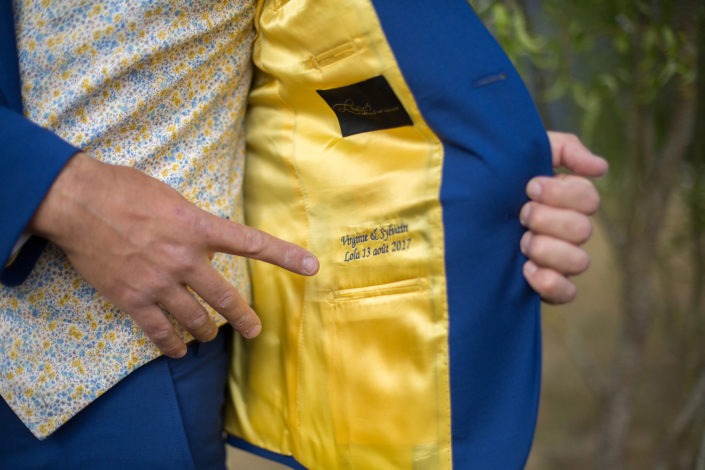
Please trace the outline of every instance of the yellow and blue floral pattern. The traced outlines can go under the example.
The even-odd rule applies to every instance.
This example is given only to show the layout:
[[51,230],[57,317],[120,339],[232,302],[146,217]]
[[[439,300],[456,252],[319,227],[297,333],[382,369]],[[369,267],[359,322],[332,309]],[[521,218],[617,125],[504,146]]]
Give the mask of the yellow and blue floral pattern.
[[[133,166],[171,185],[200,207],[222,217],[242,222],[241,188],[244,148],[242,123],[251,76],[254,0],[212,1],[180,0],[15,0],[14,7],[25,115],[102,161]],[[127,315],[117,309],[81,278],[58,248],[50,244],[27,280],[17,288],[0,287],[0,394],[35,435],[41,438],[50,433],[132,371],[161,354]],[[219,254],[214,260],[216,267],[249,299],[249,280],[243,259]],[[226,321],[211,311],[219,325]],[[191,339],[187,332],[176,328],[185,339]]]

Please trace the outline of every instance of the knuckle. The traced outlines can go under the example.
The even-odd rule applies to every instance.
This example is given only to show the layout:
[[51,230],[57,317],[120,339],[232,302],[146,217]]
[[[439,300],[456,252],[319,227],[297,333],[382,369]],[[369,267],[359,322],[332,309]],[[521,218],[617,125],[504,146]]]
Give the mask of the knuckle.
[[174,332],[173,328],[168,324],[164,324],[160,323],[160,324],[148,327],[145,330],[145,332],[161,349],[162,345],[169,347],[168,346],[173,338]]
[[587,214],[593,214],[598,211],[601,204],[601,199],[599,193],[593,186],[592,190],[585,199],[585,206]]
[[577,289],[573,283],[563,276],[556,274],[549,280],[547,280],[546,288],[542,293],[542,297],[547,302],[556,305],[568,303],[575,299],[577,293]]
[[228,221],[210,213],[199,209],[199,211],[194,222],[194,233],[198,240],[202,242],[207,246],[217,245],[227,233],[227,230],[231,228]]
[[112,296],[115,303],[129,307],[135,307],[139,302],[140,296],[136,295],[136,292],[126,284],[121,283],[113,287],[112,292]]
[[575,194],[584,192],[582,185],[582,177],[576,177],[575,175],[562,173],[555,176],[547,187],[552,205],[559,207],[566,207],[570,205],[571,199],[575,198]]
[[204,214],[199,213],[194,219],[192,227],[194,235],[207,243],[212,243],[216,239],[217,231],[215,224],[212,223],[209,217]]
[[203,236],[208,236],[212,231],[212,226],[209,222],[208,218],[203,211],[199,210],[194,212],[191,216],[190,224],[193,231],[196,235]]
[[176,268],[178,273],[185,277],[193,277],[199,270],[203,257],[201,252],[199,257],[193,249],[188,249],[184,248],[179,254],[179,257],[175,260],[177,263]]
[[183,244],[171,244],[163,248],[163,252],[162,255],[166,261],[166,265],[170,271],[178,273],[187,273],[192,271],[196,268],[197,264],[196,258],[194,250],[191,246]]
[[189,202],[178,211],[178,217],[185,228],[194,233],[200,234],[202,231],[207,229],[207,224],[205,219],[203,210]]
[[281,266],[291,266],[295,265],[297,260],[299,260],[303,258],[300,253],[299,247],[288,247],[284,251],[283,256],[280,260]]
[[527,217],[527,226],[532,229],[539,229],[547,224],[547,219],[548,215],[546,209],[541,205],[533,202],[529,213]]
[[184,222],[187,233],[200,243],[205,244],[211,244],[219,240],[222,228],[219,222],[220,218],[194,205],[184,217]]
[[574,225],[575,234],[577,242],[581,244],[587,242],[591,238],[593,229],[592,224],[589,218],[583,215]]
[[188,279],[192,278],[197,277],[201,267],[201,259],[197,258],[193,253],[189,258],[184,260],[180,267],[180,273],[182,277]]
[[164,276],[157,276],[152,280],[151,287],[150,285],[152,291],[156,296],[161,298],[165,297],[169,293],[172,288],[172,284],[168,278]]
[[549,297],[556,298],[560,294],[561,280],[560,276],[556,274],[550,275],[547,271],[544,276],[543,275],[539,281],[539,284],[543,293]]
[[566,133],[565,136],[565,140],[567,144],[573,146],[578,145],[582,145],[580,138],[575,134],[573,133]]
[[249,323],[249,315],[245,312],[241,312],[236,315],[230,323],[235,330],[243,332]]
[[201,210],[196,206],[186,200],[180,201],[175,205],[171,213],[173,222],[175,223],[175,230],[185,233],[197,233],[200,223],[200,214]]
[[237,309],[238,303],[236,294],[229,290],[226,290],[220,294],[216,301],[216,305],[212,305],[217,311],[222,312],[229,312]]
[[265,243],[265,239],[264,234],[260,231],[255,229],[251,229],[246,231],[244,240],[245,244],[244,248],[246,253],[250,255],[254,255],[260,253],[264,249]]
[[544,190],[543,195],[545,202],[555,207],[561,207],[564,203],[566,190],[564,182],[564,176],[566,175],[559,174],[545,183],[543,186]]
[[191,251],[188,246],[180,244],[170,244],[165,250],[164,255],[176,266],[180,266],[186,264],[190,261],[191,255]]
[[207,325],[210,320],[206,312],[201,309],[201,311],[198,311],[189,315],[181,322],[184,327],[190,332],[197,331],[203,329],[203,327]]
[[156,297],[153,291],[148,290],[144,285],[138,287],[125,280],[112,288],[109,297],[114,303],[124,309],[129,310],[135,309],[154,302]]

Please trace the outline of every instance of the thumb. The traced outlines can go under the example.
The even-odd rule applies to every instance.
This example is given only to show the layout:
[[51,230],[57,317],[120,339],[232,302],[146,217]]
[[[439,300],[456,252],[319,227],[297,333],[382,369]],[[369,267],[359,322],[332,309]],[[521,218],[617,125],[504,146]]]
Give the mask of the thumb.
[[588,177],[597,177],[602,176],[608,171],[608,164],[606,160],[601,157],[595,155],[586,147],[582,143],[579,138],[572,134],[553,131],[548,131],[548,136],[551,148],[553,165],[554,168],[565,168],[573,172],[578,175]]

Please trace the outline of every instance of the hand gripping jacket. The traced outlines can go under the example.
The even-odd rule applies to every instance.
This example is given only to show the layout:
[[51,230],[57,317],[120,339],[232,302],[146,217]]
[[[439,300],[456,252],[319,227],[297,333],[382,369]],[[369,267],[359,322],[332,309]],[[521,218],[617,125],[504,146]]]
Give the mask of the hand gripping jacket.
[[524,466],[534,431],[540,380],[539,300],[523,279],[518,212],[525,201],[524,188],[531,176],[550,173],[550,150],[545,132],[522,82],[502,51],[464,0],[270,0],[259,7],[254,60],[259,70],[250,99],[245,197],[247,223],[309,248],[321,258],[320,274],[308,280],[257,261],[251,265],[255,310],[263,317],[264,331],[255,341],[236,340],[230,377],[231,403],[226,419],[231,442],[297,468],[379,470],[518,469]]

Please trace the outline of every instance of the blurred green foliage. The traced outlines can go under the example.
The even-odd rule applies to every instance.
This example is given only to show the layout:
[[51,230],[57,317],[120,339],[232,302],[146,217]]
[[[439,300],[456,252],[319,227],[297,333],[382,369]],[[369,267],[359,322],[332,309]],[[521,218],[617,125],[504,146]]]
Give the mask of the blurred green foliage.
[[[579,128],[583,140],[590,145],[599,144],[595,137],[598,119],[609,112],[623,113],[625,95],[636,98],[640,104],[648,105],[667,100],[675,92],[693,93],[696,73],[697,48],[694,35],[683,30],[676,6],[687,2],[651,2],[631,0],[594,0],[589,2],[574,0],[542,0],[530,8],[526,2],[477,0],[470,2],[493,32],[521,73],[531,83],[530,67],[536,68],[551,79],[537,97],[541,102],[550,103],[567,97],[579,108],[582,122]],[[690,11],[691,18],[695,19],[695,11]]]
[[[624,468],[687,469],[705,470],[705,365],[705,0],[503,0],[470,0],[471,5],[495,35],[531,89],[547,128],[575,132],[592,150],[608,158],[611,172],[599,182],[604,204],[598,216],[605,231],[618,274],[620,303],[613,308],[620,321],[608,362],[589,366],[582,371],[589,388],[596,391],[601,417],[594,423],[596,436],[595,469],[620,470]],[[640,435],[647,435],[651,446],[646,457],[630,455],[629,447],[632,425],[642,415],[659,415]],[[651,361],[657,334],[676,367],[668,382],[660,383],[649,375],[658,371]],[[670,402],[659,407],[639,405],[659,401],[664,396],[672,397]]]

